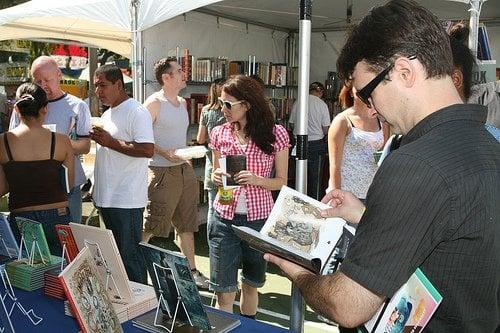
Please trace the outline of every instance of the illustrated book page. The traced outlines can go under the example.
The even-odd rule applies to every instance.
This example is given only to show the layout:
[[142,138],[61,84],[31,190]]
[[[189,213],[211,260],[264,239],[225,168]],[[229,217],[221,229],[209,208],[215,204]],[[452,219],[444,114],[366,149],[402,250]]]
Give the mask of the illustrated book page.
[[418,267],[406,283],[396,292],[392,298],[381,307],[373,318],[364,325],[366,332],[380,333],[419,332],[423,330],[442,301],[442,296],[432,284],[421,270]]
[[104,285],[100,275],[96,274],[97,268],[89,248],[83,248],[75,259],[63,270],[59,276],[67,297],[76,316],[82,332],[87,333],[99,333],[103,332],[114,333],[119,333],[124,332],[108,295],[105,291]]
[[283,185],[275,204],[262,230],[258,233],[247,227],[233,227],[240,237],[248,242],[255,248],[264,252],[269,252],[295,262],[307,268],[316,273],[320,273],[330,257],[342,235],[346,221],[340,218],[324,218],[319,214],[322,210],[330,207],[308,196]]

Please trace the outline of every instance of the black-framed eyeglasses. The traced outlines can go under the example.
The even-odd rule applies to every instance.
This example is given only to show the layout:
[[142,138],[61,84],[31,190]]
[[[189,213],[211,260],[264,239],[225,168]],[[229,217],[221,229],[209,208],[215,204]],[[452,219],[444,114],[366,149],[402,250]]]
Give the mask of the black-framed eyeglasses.
[[218,98],[218,100],[221,104],[221,105],[229,110],[231,110],[232,106],[240,104],[244,102],[243,100],[233,102],[221,99],[222,98]]
[[[371,95],[375,89],[385,78],[387,74],[391,71],[394,66],[394,62],[382,71],[376,76],[364,87],[356,92],[356,96],[369,108],[373,108],[371,103],[370,100]],[[417,58],[416,55],[413,55],[407,58],[410,60],[413,60]]]

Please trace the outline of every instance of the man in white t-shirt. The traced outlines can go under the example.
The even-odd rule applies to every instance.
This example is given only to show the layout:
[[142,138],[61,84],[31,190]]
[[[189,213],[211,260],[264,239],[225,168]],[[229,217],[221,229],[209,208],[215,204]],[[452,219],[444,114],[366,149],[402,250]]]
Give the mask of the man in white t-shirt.
[[[322,190],[320,186],[322,178],[323,170],[322,166],[327,149],[327,145],[323,137],[328,133],[328,129],[331,121],[328,107],[325,102],[321,99],[324,93],[324,86],[319,82],[314,82],[309,85],[308,114],[308,167],[307,190],[307,195],[318,200],[322,199]],[[296,101],[292,108],[289,121],[289,126],[293,128],[297,120],[298,103]],[[294,135],[297,135],[296,130],[294,130]]]
[[[75,167],[73,187],[69,194],[68,200],[72,222],[81,223],[82,211],[81,185],[86,182],[86,177],[80,159],[80,154],[87,154],[90,149],[90,141],[89,137],[90,123],[90,112],[88,106],[79,98],[65,92],[61,89],[60,82],[62,74],[55,60],[48,56],[40,56],[33,61],[31,68],[31,73],[34,83],[42,87],[46,93],[49,101],[48,106],[48,112],[46,117],[44,123],[49,129],[58,133],[69,135],[75,157]],[[20,123],[19,113],[12,112],[9,129],[17,127]]]
[[123,73],[116,65],[105,65],[98,68],[94,74],[94,84],[96,88],[96,95],[103,104],[109,106],[102,116],[102,127],[94,126],[90,137],[98,143],[95,162],[93,199],[107,228],[112,230],[127,272],[129,279],[141,283],[147,283],[147,275],[140,252],[139,244],[142,234],[143,212],[147,202],[147,181],[148,159],[154,155],[154,142],[151,117],[147,109],[134,99],[128,97],[124,89]]

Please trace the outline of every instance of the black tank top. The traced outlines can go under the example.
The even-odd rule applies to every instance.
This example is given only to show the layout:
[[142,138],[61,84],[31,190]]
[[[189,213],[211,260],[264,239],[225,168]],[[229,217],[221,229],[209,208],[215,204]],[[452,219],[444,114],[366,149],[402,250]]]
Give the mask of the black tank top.
[[23,161],[14,161],[7,138],[8,133],[4,133],[4,141],[9,160],[2,165],[9,187],[9,209],[12,210],[31,206],[48,204],[66,201],[68,197],[62,182],[64,173],[62,162],[54,159],[55,141],[55,133],[52,132],[50,152],[50,159],[45,160]]

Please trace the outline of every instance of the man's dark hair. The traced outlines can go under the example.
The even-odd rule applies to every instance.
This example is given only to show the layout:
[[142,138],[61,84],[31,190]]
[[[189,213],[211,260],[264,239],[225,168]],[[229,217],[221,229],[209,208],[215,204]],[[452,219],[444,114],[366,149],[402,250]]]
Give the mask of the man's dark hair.
[[325,89],[323,84],[319,82],[314,82],[310,84],[309,89],[309,93],[314,92],[312,91],[324,92]]
[[94,73],[94,76],[103,75],[106,79],[112,83],[119,81],[122,83],[122,86],[124,89],[125,85],[123,77],[123,74],[121,70],[118,66],[110,64],[106,64],[106,65],[99,66]]
[[476,63],[472,53],[465,43],[468,39],[469,33],[469,27],[462,23],[457,23],[450,31],[450,41],[453,58],[453,66],[462,72],[463,82],[463,93],[465,98],[467,99],[471,96],[472,76],[473,69]]
[[165,73],[169,73],[170,70],[172,66],[171,67],[171,62],[177,62],[177,58],[175,57],[166,57],[168,58],[163,58],[157,61],[154,65],[154,73],[158,83],[162,86],[163,86],[163,82],[162,75]]
[[449,39],[444,29],[437,18],[425,8],[410,0],[393,0],[384,5],[373,8],[367,16],[356,26],[352,29],[338,59],[337,64],[340,76],[344,79],[349,79],[352,74],[357,63],[364,60],[374,72],[379,72],[391,64],[399,56],[410,56],[415,55],[426,70],[428,79],[452,74],[452,58]]

